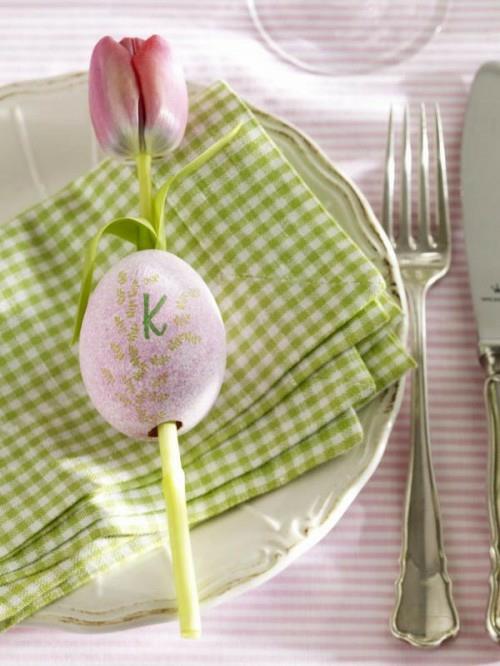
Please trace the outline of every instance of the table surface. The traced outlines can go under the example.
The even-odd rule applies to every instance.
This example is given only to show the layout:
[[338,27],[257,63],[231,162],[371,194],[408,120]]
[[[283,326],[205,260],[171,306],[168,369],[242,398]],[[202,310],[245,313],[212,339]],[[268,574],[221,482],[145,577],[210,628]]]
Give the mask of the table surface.
[[[500,4],[497,0],[451,1],[444,27],[418,53],[398,64],[361,76],[328,77],[309,74],[285,62],[268,49],[253,26],[245,0],[118,0],[77,2],[73,0],[0,1],[0,84],[85,69],[94,43],[103,33],[115,36],[161,34],[172,40],[181,54],[188,78],[203,83],[222,77],[255,104],[287,119],[309,134],[341,169],[357,182],[379,214],[387,114],[391,102],[399,112],[405,103],[440,102],[443,116],[448,159],[453,235],[452,271],[430,293],[428,307],[430,417],[435,469],[441,499],[447,554],[462,626],[460,637],[436,651],[421,652],[393,639],[389,631],[400,547],[400,534],[408,450],[409,404],[407,396],[380,467],[338,526],[318,545],[273,580],[235,600],[205,612],[203,641],[191,644],[178,638],[176,625],[159,625],[110,634],[80,635],[45,628],[17,627],[0,637],[0,664],[142,664],[230,664],[236,666],[274,664],[489,664],[500,663],[500,649],[485,634],[484,619],[488,593],[489,537],[486,497],[487,431],[482,395],[482,373],[477,362],[476,339],[461,226],[459,179],[460,139],[467,93],[474,73],[482,62],[500,57]],[[297,20],[298,2],[281,10],[283,22]]]

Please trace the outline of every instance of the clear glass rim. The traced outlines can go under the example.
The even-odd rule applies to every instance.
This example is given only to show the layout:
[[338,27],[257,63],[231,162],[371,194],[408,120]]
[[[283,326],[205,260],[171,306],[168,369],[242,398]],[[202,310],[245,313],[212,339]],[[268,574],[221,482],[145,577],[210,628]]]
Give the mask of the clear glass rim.
[[435,12],[438,16],[434,26],[422,40],[416,37],[398,51],[375,62],[348,66],[344,65],[322,67],[313,65],[289,53],[276,42],[268,32],[263,24],[256,5],[256,0],[247,0],[247,7],[255,27],[263,40],[270,50],[274,52],[285,61],[304,71],[315,74],[327,76],[345,76],[367,74],[374,71],[396,65],[408,58],[422,48],[440,32],[446,19],[450,5],[453,0],[436,0],[436,7]]

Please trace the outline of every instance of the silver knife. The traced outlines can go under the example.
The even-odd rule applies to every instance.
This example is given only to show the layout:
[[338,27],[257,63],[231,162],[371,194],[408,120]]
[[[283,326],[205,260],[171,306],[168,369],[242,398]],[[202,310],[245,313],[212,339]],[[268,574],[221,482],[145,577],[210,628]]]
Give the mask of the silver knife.
[[475,314],[479,337],[479,357],[486,372],[485,395],[489,426],[489,512],[492,538],[490,550],[491,562],[490,595],[487,613],[487,630],[494,641],[500,641],[500,411],[500,63],[492,62],[483,65],[477,73],[472,86],[466,112],[462,146],[461,173],[463,214],[467,254]]

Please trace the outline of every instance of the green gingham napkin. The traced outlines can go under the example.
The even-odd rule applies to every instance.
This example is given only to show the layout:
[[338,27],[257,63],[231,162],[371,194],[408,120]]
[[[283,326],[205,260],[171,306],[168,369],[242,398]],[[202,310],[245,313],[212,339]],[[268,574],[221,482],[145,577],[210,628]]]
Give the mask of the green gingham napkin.
[[[355,409],[399,377],[412,363],[391,331],[400,312],[387,294],[382,276],[321,206],[240,99],[222,82],[193,96],[186,140],[170,161],[157,165],[155,180],[160,183],[238,123],[243,123],[243,129],[228,147],[172,190],[167,209],[168,248],[189,262],[205,278],[219,304],[228,334],[228,363],[224,388],[209,418],[180,439],[186,473],[190,523],[195,524],[280,485],[359,443],[363,434]],[[51,198],[4,225],[0,249],[0,443],[2,523],[0,545],[0,628],[8,627],[123,559],[156,547],[164,537],[165,522],[156,443],[129,441],[102,421],[89,402],[80,379],[76,350],[68,346],[77,298],[83,247],[105,220],[136,209],[137,193],[132,167],[107,161]],[[100,274],[128,251],[117,239],[107,239]]]

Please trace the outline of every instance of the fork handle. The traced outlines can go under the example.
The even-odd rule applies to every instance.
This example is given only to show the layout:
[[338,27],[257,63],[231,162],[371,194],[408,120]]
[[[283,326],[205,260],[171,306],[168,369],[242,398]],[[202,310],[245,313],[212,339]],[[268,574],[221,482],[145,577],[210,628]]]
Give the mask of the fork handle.
[[412,330],[412,352],[418,364],[412,375],[411,408],[411,446],[405,506],[405,513],[400,576],[396,584],[397,598],[391,626],[392,634],[418,647],[433,647],[456,635],[459,629],[458,615],[452,596],[451,582],[447,572],[447,567],[443,544],[439,504],[432,465],[427,410],[426,364],[425,343],[425,302],[426,288],[421,285],[407,283],[406,287]]
[[484,346],[480,351],[481,362],[487,374],[484,389],[489,428],[489,471],[488,496],[491,537],[490,555],[491,559],[490,594],[486,622],[487,630],[493,640],[500,641],[500,512],[499,504],[500,494],[500,348]]

